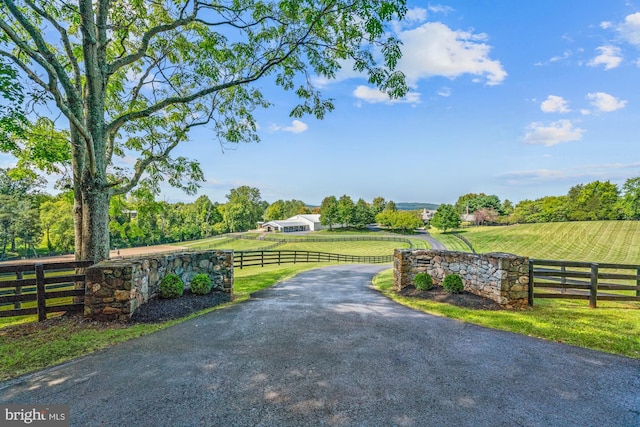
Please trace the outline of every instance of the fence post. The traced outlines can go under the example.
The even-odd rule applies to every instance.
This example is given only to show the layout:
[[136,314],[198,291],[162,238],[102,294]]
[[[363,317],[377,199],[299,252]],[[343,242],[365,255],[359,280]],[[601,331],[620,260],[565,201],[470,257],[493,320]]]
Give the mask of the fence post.
[[[17,295],[21,295],[22,287],[20,286],[16,286],[14,291],[14,295],[19,296]],[[20,271],[16,273],[16,279],[18,280],[22,280],[23,278],[23,273],[24,272]],[[21,308],[21,303],[20,301],[16,301],[15,303],[14,301],[14,309],[16,309],[16,310]]]
[[533,307],[534,303],[534,262],[533,260],[529,260],[529,273],[528,294],[528,305]]
[[[566,294],[566,286],[565,288],[567,281],[566,276],[563,275],[561,278],[561,285],[563,285],[561,292],[562,294]],[[561,271],[562,273],[566,273],[566,266],[562,265],[564,266],[561,266]]]
[[597,308],[597,302],[598,280],[598,263],[592,263],[591,266],[590,291],[589,304],[590,308]]
[[640,297],[640,267],[638,267],[636,272],[638,277],[637,276],[636,285],[637,287],[636,292],[636,296],[639,297]]
[[45,293],[44,272],[44,268],[43,264],[35,264],[36,280],[37,298],[37,302],[38,322],[46,320],[46,297]]
[[243,256],[244,252],[239,252],[240,256],[240,269],[244,268],[243,267]]

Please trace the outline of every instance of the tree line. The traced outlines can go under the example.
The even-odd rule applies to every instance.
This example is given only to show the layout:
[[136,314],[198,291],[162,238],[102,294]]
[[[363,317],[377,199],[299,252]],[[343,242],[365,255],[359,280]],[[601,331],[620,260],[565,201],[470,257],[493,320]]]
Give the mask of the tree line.
[[566,195],[558,196],[547,196],[532,200],[522,200],[514,206],[510,200],[500,201],[499,196],[480,193],[470,193],[460,196],[454,205],[446,204],[440,205],[430,223],[434,227],[445,230],[458,227],[465,221],[480,225],[577,221],[606,220],[640,220],[640,177],[628,178],[621,188],[609,181],[598,181],[572,186]]
[[[395,230],[408,231],[422,226],[423,222],[417,211],[399,211],[393,201],[387,201],[382,197],[376,197],[370,203],[361,198],[354,202],[349,195],[325,197],[319,207],[311,207],[300,200],[280,200],[270,203],[262,199],[259,189],[247,186],[230,189],[225,203],[212,202],[207,196],[201,196],[192,203],[173,203],[155,200],[155,193],[149,189],[139,188],[126,195],[112,196],[109,207],[109,235],[112,248],[159,244],[193,240],[230,232],[239,232],[255,229],[258,222],[287,219],[298,214],[318,213],[322,224],[330,228],[338,226],[360,229],[372,223]],[[628,179],[621,188],[609,181],[595,181],[574,186],[563,196],[548,196],[533,200],[524,200],[514,205],[510,200],[501,201],[498,196],[481,193],[470,193],[460,196],[454,205],[446,204],[440,205],[430,222],[431,226],[445,230],[459,227],[463,219],[479,225],[567,221],[640,219],[640,177]],[[45,180],[20,168],[0,169],[0,259],[21,255],[69,253],[74,251],[73,193],[69,189],[53,196],[40,192]]]
[[[347,194],[337,199],[333,195],[324,199],[321,206],[313,208],[299,200],[280,200],[270,203],[262,199],[259,189],[247,185],[229,190],[225,203],[213,202],[204,194],[191,203],[156,201],[154,192],[140,187],[127,195],[112,196],[109,207],[109,234],[112,249],[118,248],[188,241],[231,232],[241,232],[257,228],[257,222],[286,219],[299,214],[319,213],[323,224],[333,227],[337,225],[363,229],[367,224],[378,222],[390,228],[408,230],[423,225],[416,214],[397,210],[394,202],[379,197],[368,203],[360,198],[355,204]],[[40,192],[45,181],[33,174],[26,174],[20,169],[0,169],[0,260],[15,256],[28,256],[48,254],[70,253],[74,251],[74,222],[73,213],[74,199],[72,191],[64,191],[54,196]]]
[[[254,228],[257,222],[262,219],[269,204],[261,199],[259,189],[243,186],[230,191],[224,204],[213,202],[206,196],[201,196],[192,203],[157,201],[152,191],[140,188],[127,195],[112,196],[109,207],[109,235],[112,248],[159,244],[192,240],[229,232],[245,231]],[[41,192],[44,181],[33,174],[26,174],[20,169],[0,169],[0,260],[18,256],[69,253],[74,252],[74,220],[73,215],[74,199],[72,191],[64,191],[54,196]]]
[[420,227],[423,223],[417,212],[411,211],[398,211],[394,201],[387,201],[382,197],[375,197],[370,204],[361,198],[354,203],[351,197],[347,195],[343,195],[339,199],[334,196],[328,196],[323,199],[319,211],[321,224],[329,227],[330,229],[337,225],[359,229],[364,229],[368,224],[377,223],[382,226],[405,232]]

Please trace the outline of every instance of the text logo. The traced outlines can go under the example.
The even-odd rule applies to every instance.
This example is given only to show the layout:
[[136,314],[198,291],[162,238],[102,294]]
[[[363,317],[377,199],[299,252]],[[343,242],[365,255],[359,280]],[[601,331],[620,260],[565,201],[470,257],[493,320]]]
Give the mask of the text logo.
[[16,426],[69,427],[69,405],[49,405],[12,404],[8,405],[0,405],[0,425],[9,427]]

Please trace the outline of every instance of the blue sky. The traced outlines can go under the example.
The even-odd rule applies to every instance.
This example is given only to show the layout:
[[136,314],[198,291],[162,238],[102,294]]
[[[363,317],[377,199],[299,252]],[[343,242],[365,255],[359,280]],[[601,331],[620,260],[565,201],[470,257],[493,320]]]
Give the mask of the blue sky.
[[[391,28],[404,43],[401,66],[412,88],[407,98],[393,102],[366,84],[366,80],[346,70],[334,82],[317,81],[326,95],[335,99],[336,110],[320,121],[308,117],[294,120],[287,115],[296,102],[294,95],[274,89],[267,81],[258,83],[274,106],[257,114],[261,143],[221,148],[217,142],[200,133],[181,148],[179,154],[200,160],[207,180],[198,192],[222,203],[230,189],[244,184],[259,188],[264,200],[299,199],[311,204],[319,204],[324,196],[345,194],[370,201],[378,195],[397,202],[454,203],[459,195],[471,192],[494,194],[513,201],[565,194],[571,186],[599,179],[621,184],[628,178],[640,175],[639,137],[640,113],[640,0],[520,1],[498,0],[478,2],[462,1],[436,3],[410,2],[407,19]],[[195,200],[177,190],[166,189],[159,198],[172,202]]]

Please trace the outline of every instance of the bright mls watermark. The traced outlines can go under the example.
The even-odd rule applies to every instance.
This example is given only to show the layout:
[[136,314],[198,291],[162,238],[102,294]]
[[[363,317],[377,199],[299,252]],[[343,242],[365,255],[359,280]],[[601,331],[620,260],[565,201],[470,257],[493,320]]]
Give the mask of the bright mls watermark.
[[52,427],[70,427],[69,414],[69,405],[41,405],[19,404],[9,404],[7,405],[0,405],[0,424],[2,427],[23,426],[27,425],[31,426]]

